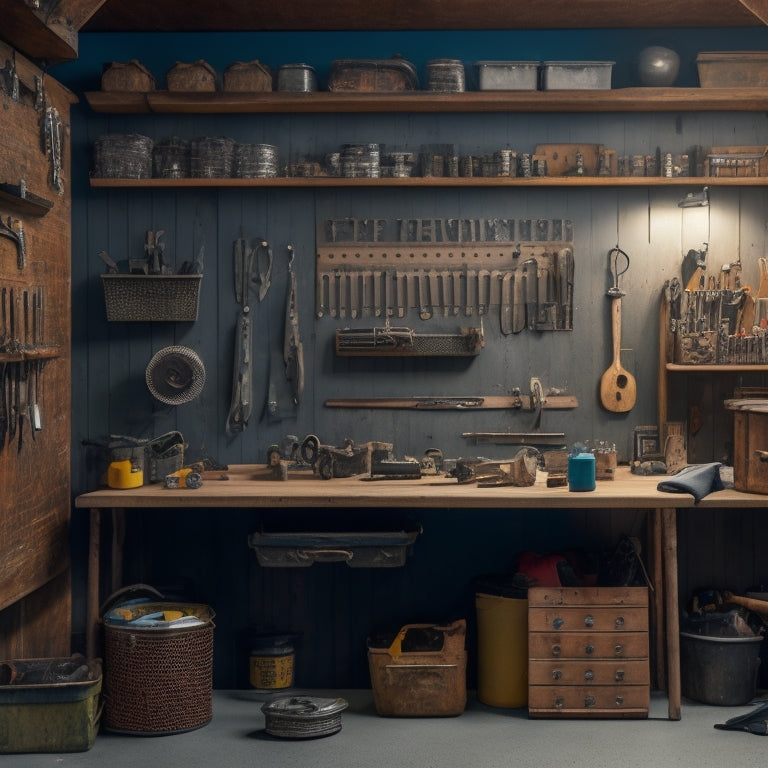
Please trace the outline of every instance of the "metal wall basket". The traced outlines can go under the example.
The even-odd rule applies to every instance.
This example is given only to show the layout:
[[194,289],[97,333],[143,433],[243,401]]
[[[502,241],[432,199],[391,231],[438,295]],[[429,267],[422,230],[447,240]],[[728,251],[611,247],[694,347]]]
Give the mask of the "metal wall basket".
[[193,322],[197,320],[202,274],[181,275],[104,274],[100,276],[103,283],[107,317],[108,321],[142,322],[183,321]]

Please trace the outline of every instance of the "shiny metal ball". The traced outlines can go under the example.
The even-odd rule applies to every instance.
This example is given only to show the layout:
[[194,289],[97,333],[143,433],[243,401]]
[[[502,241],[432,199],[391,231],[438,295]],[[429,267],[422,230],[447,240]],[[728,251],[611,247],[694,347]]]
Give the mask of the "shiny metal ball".
[[649,46],[640,52],[638,60],[638,70],[640,81],[644,86],[660,87],[673,85],[679,72],[680,60],[679,56],[674,50],[661,46]]

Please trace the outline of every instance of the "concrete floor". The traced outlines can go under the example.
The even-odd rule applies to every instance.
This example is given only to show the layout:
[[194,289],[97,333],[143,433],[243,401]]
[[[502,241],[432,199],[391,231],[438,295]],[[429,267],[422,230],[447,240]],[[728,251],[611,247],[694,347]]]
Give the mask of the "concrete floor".
[[659,693],[652,696],[650,717],[646,720],[529,720],[525,709],[495,709],[481,704],[471,695],[466,712],[456,718],[385,718],[377,716],[370,691],[307,692],[319,696],[343,696],[351,705],[342,715],[342,731],[324,738],[308,740],[281,740],[265,734],[261,706],[270,697],[251,691],[215,691],[212,722],[201,728],[182,734],[146,737],[99,732],[92,748],[88,752],[52,754],[6,755],[0,757],[1,768],[66,768],[82,766],[105,768],[133,768],[146,765],[159,768],[224,768],[250,766],[260,768],[381,768],[388,765],[392,768],[564,768],[658,768],[764,768],[766,761],[768,739],[745,732],[715,730],[714,724],[748,712],[753,707],[713,707],[684,700],[681,721],[667,721],[667,699]]

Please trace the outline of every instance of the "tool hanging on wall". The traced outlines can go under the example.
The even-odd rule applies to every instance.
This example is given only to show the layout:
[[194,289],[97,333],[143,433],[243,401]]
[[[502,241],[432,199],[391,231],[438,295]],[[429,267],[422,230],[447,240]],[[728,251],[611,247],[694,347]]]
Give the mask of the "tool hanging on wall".
[[[235,329],[234,360],[231,400],[225,428],[226,435],[231,437],[245,431],[252,413],[253,396],[252,387],[252,326],[249,314],[251,286],[262,285],[254,274],[254,250],[245,238],[241,237],[233,242],[233,266],[235,299],[241,309]],[[260,239],[258,248],[268,249],[268,243]],[[264,293],[268,288],[268,281]]]
[[437,317],[485,315],[498,310],[501,331],[504,335],[524,331],[572,330],[573,272],[573,223],[566,219],[397,219],[356,219],[322,220],[317,225],[316,316],[338,318],[371,316],[385,319],[402,318],[414,310],[423,321]]
[[26,241],[24,229],[22,221],[18,219],[13,220],[9,215],[5,222],[0,217],[0,236],[9,239],[15,243],[17,251],[17,267],[20,271],[26,267]]
[[33,441],[37,439],[36,433],[43,429],[40,404],[41,398],[41,372],[49,360],[59,356],[58,347],[44,343],[45,333],[44,325],[45,291],[43,285],[24,288],[1,286],[0,291],[0,451],[13,440],[17,438],[17,451],[21,451],[27,430],[23,429],[26,420],[29,434]]
[[[611,364],[601,377],[600,386],[600,396],[603,407],[612,412],[621,413],[628,412],[634,407],[636,400],[636,382],[634,376],[621,365],[621,305],[623,293],[619,287],[619,277],[628,271],[630,263],[629,256],[617,246],[609,251],[609,269],[613,278],[613,284],[606,294],[611,300],[611,318],[613,349],[613,359]],[[619,272],[619,258],[625,261],[624,268]]]

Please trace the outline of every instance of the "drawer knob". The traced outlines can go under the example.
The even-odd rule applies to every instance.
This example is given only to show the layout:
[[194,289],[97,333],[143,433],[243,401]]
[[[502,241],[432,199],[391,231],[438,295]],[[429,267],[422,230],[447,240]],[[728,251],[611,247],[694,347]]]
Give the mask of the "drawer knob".
[[623,697],[619,696],[617,696],[615,700],[616,705],[620,707],[621,706],[622,706],[624,702]]
[[615,626],[617,627],[621,627],[625,624],[625,620],[623,616],[618,616],[615,620]]
[[617,644],[614,649],[616,654],[617,655],[621,655],[623,652],[623,646],[619,644]]
[[586,654],[591,655],[594,651],[595,650],[593,644],[589,644],[585,646],[585,650]]
[[559,630],[564,624],[564,620],[563,618],[559,616],[554,618],[552,623],[554,629]]
[[564,706],[564,702],[565,704],[563,697],[557,697],[555,700],[555,708],[562,709]]
[[589,695],[585,697],[584,703],[586,708],[594,707],[596,703],[595,697],[591,695]]
[[589,627],[593,627],[594,625],[594,617],[591,615],[587,615],[584,620],[584,622],[585,626]]
[[561,648],[559,645],[555,645],[553,646],[552,647],[552,654],[556,656],[561,654]]
[[594,680],[594,672],[591,670],[587,670],[584,676],[585,680],[590,681]]
[[552,674],[552,678],[555,680],[560,680],[562,677],[562,671],[558,669],[553,669]]
[[624,671],[622,670],[616,670],[615,675],[615,681],[618,682],[623,682],[624,678]]

